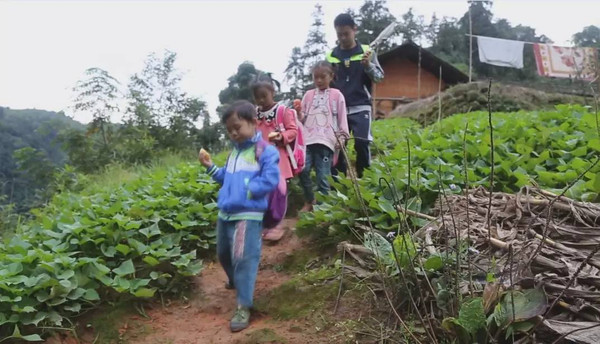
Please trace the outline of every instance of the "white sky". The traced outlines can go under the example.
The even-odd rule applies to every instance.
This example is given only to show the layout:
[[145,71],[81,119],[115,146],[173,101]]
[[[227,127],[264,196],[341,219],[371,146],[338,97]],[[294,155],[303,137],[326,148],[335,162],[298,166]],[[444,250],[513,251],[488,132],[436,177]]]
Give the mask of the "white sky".
[[[0,105],[15,108],[33,108],[58,111],[64,110],[69,114],[73,94],[71,89],[89,67],[99,67],[105,69],[126,86],[131,75],[141,70],[146,56],[154,51],[162,55],[163,48],[174,51],[179,55],[175,66],[186,73],[182,82],[183,90],[208,102],[209,110],[213,115],[218,104],[218,94],[227,84],[227,78],[234,73],[241,62],[252,61],[259,69],[274,72],[276,77],[281,78],[293,47],[303,45],[312,20],[311,13],[317,1],[307,0],[235,1],[231,0],[211,1],[14,1],[0,0]],[[537,34],[546,34],[558,44],[568,45],[572,35],[588,25],[600,25],[600,0],[496,0],[492,8],[495,18],[507,18],[513,25],[524,24],[535,28]],[[435,11],[439,19],[444,16],[459,17],[467,10],[467,2],[463,0],[387,0],[390,11],[398,18],[412,6],[416,14],[424,15],[427,21]],[[357,9],[363,0],[320,0],[325,14],[326,38],[331,46],[335,41],[333,18],[349,7]],[[91,120],[86,114],[75,114],[75,119],[84,122]],[[119,122],[120,114],[111,119]]]

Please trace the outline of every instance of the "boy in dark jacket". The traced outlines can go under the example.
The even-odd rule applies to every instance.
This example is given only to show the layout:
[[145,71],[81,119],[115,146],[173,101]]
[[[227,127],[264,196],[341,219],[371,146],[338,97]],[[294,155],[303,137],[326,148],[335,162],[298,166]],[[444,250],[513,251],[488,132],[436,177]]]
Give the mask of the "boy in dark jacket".
[[[371,95],[373,83],[379,83],[385,76],[376,56],[368,45],[360,44],[355,38],[357,26],[351,16],[345,13],[337,16],[334,21],[339,46],[327,53],[326,59],[335,66],[335,78],[333,82],[333,87],[341,91],[346,101],[348,126],[350,131],[354,135],[355,148],[357,156],[356,169],[359,178],[362,177],[364,169],[370,167],[370,154],[369,145],[373,138],[371,134],[372,108],[372,100]],[[347,162],[341,156],[333,172],[334,176],[338,171],[346,173],[347,168]]]

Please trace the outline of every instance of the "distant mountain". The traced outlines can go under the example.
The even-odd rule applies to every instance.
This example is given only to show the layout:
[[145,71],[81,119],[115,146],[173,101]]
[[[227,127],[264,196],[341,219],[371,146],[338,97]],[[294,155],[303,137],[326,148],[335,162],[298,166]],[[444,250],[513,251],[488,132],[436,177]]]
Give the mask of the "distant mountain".
[[56,139],[61,130],[73,128],[84,130],[84,125],[68,117],[64,113],[33,109],[15,110],[8,108],[0,107],[0,196],[6,195],[6,201],[12,200],[13,203],[18,203],[28,197],[31,191],[23,182],[17,170],[13,155],[14,151],[26,147],[31,147],[45,153],[48,159],[56,165],[60,166],[64,164],[66,156]]

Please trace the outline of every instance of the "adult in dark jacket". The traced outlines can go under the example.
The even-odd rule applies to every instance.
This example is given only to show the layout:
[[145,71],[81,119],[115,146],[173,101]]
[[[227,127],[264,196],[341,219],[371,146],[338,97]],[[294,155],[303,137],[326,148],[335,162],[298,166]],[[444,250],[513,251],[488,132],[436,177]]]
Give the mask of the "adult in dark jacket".
[[[383,79],[384,74],[375,54],[368,45],[362,44],[356,40],[357,25],[349,14],[344,13],[337,16],[334,21],[338,44],[334,49],[328,52],[326,58],[335,68],[335,78],[332,86],[340,90],[346,99],[348,127],[353,135],[356,153],[356,170],[359,178],[362,177],[364,169],[369,167],[371,155],[369,145],[372,140],[371,130],[372,114],[372,99],[371,95],[373,83],[378,83]],[[347,173],[347,163],[341,155],[338,163],[332,172],[335,176],[338,172]]]

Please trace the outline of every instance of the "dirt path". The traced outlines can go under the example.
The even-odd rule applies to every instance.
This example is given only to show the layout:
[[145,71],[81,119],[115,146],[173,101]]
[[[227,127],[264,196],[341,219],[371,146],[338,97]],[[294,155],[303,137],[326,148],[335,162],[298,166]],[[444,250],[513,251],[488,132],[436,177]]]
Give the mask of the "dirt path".
[[[306,343],[311,332],[306,323],[289,321],[283,322],[274,320],[267,315],[253,313],[250,327],[242,332],[233,334],[229,329],[229,321],[236,305],[235,298],[235,291],[223,288],[227,277],[218,263],[210,263],[195,280],[196,286],[192,299],[187,303],[176,303],[164,308],[159,305],[148,312],[149,320],[134,320],[147,329],[140,333],[127,333],[132,326],[127,326],[121,331],[129,344],[154,344],[171,343],[175,344],[218,343],[257,343],[280,342],[282,337],[289,343]],[[303,246],[301,242],[294,234],[289,234],[275,245],[264,244],[255,293],[257,299],[291,278],[288,274],[276,271],[288,255]],[[296,222],[292,220],[286,220],[286,226],[292,229]]]

